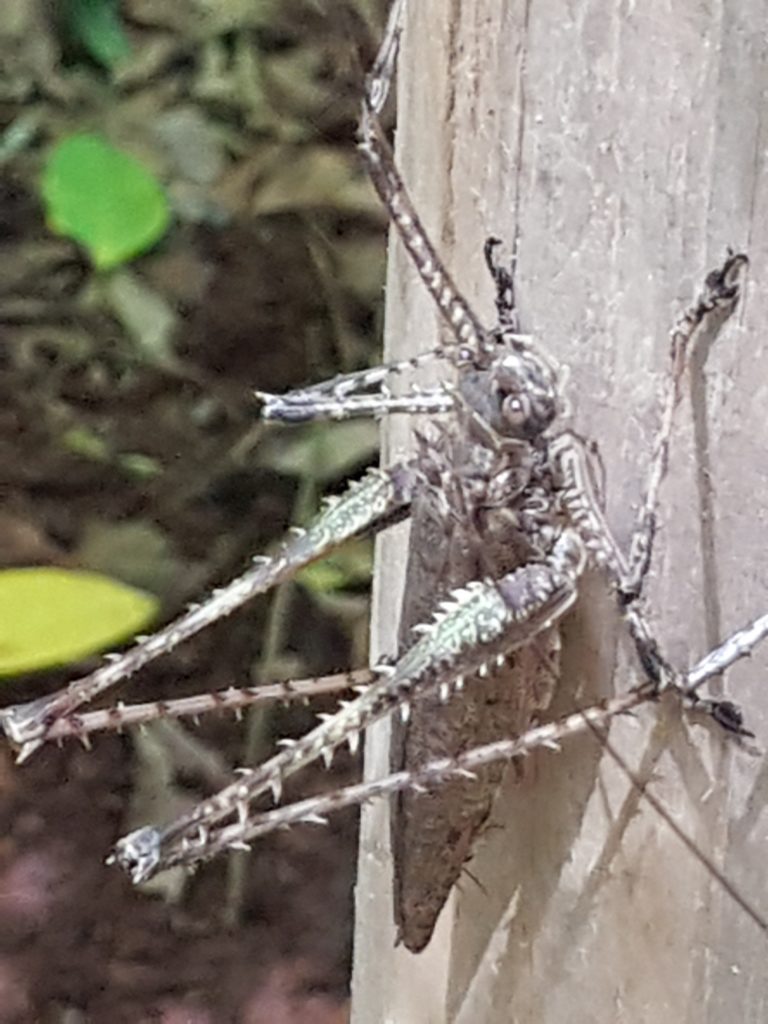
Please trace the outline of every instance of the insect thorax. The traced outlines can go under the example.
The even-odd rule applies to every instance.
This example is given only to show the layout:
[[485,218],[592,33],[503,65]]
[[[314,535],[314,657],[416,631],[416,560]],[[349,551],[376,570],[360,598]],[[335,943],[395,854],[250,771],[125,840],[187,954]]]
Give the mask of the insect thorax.
[[[414,517],[430,537],[445,550],[447,563],[435,578],[450,588],[472,579],[506,572],[518,565],[546,557],[560,532],[563,518],[559,497],[559,488],[551,457],[551,440],[557,433],[562,404],[557,370],[525,337],[500,329],[489,335],[488,350],[459,364],[455,424],[432,428],[427,435],[418,435],[420,473],[424,485],[414,501]],[[450,547],[459,549],[451,556]]]

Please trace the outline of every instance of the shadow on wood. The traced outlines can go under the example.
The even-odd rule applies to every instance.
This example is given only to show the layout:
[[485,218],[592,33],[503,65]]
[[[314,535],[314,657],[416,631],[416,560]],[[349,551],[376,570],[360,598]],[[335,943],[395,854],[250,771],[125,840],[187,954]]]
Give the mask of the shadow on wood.
[[[652,618],[670,659],[681,668],[766,607],[764,526],[768,497],[765,463],[768,349],[762,328],[767,256],[765,146],[760,118],[768,76],[763,3],[613,5],[601,0],[576,4],[483,0],[452,4],[423,0],[412,4],[400,64],[398,149],[400,164],[418,208],[459,285],[489,323],[493,298],[480,251],[488,233],[518,242],[521,323],[572,371],[569,386],[575,427],[598,442],[607,471],[607,515],[622,542],[629,540],[658,417],[668,328],[729,244],[749,251],[751,267],[742,302],[705,361],[694,367],[690,391],[681,407],[648,596]],[[530,759],[522,785],[508,778],[470,869],[478,884],[468,878],[446,908],[427,951],[415,957],[393,946],[387,807],[366,808],[361,839],[353,1009],[354,1024],[507,1024],[571,1022],[760,1021],[768,1016],[765,937],[688,852],[591,736]],[[762,813],[768,782],[764,762],[670,712],[651,708],[613,725],[610,739],[679,822],[751,901],[765,909],[764,867],[768,820]],[[619,642],[611,597],[594,577],[564,628],[564,674],[553,714],[587,703],[591,695],[631,685],[633,665]],[[390,255],[387,313],[388,354],[394,358],[428,348],[436,341],[437,316],[397,244]],[[377,651],[394,651],[408,533],[400,527],[381,542],[375,613]],[[726,684],[761,741],[768,733],[764,654],[734,669]],[[367,776],[388,771],[386,723],[367,740]],[[407,449],[409,424],[391,423],[385,441],[385,459]]]

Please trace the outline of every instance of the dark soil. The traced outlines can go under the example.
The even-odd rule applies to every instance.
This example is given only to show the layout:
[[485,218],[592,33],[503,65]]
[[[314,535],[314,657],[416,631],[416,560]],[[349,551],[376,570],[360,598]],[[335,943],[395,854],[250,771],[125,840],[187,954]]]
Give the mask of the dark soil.
[[249,862],[249,877],[241,924],[233,928],[223,924],[224,874],[217,864],[198,872],[179,906],[136,892],[117,870],[104,865],[105,856],[122,829],[132,782],[130,743],[109,738],[89,752],[70,746],[61,751],[50,750],[20,772],[5,754],[2,766],[2,846],[0,854],[0,1018],[5,1022],[48,1021],[139,1022],[300,1022],[328,1024],[345,1020],[354,831],[354,822],[336,820],[328,830],[296,830],[261,843]]
[[[369,442],[353,442],[334,476],[314,480],[315,433],[264,431],[257,420],[251,389],[278,390],[365,364],[374,353],[383,261],[383,219],[357,168],[354,144],[360,60],[365,64],[380,27],[363,22],[377,4],[338,3],[326,14],[302,0],[266,5],[219,7],[220,21],[202,19],[200,4],[126,0],[119,11],[134,54],[123,76],[106,74],[42,2],[9,0],[7,23],[0,23],[0,215],[0,567],[54,565],[99,571],[152,592],[162,601],[162,622],[243,570],[251,556],[268,549],[296,517],[375,458]],[[46,748],[20,768],[7,747],[0,747],[0,1023],[335,1024],[346,1021],[356,818],[339,815],[328,828],[303,827],[260,841],[248,859],[244,886],[234,889],[227,859],[152,893],[138,891],[105,859],[117,837],[147,820],[162,820],[219,786],[248,756],[244,727],[222,717],[190,729],[192,756],[165,735],[94,737],[93,748]],[[113,277],[94,273],[83,250],[47,228],[37,183],[48,151],[57,138],[82,129],[99,131],[147,159],[174,200],[174,223],[160,244],[126,267],[139,291],[163,302],[171,321],[165,348],[153,349],[113,296]],[[355,573],[331,595],[298,585],[286,595],[277,627],[269,598],[239,613],[141,674],[119,696],[127,701],[177,696],[275,677],[335,672],[364,661],[366,598]],[[191,109],[209,132],[212,171],[207,178],[169,158],[154,129]],[[4,705],[50,692],[99,663],[93,661],[2,683]],[[300,734],[315,720],[309,709],[278,709],[250,727],[263,758],[279,736]],[[307,773],[287,799],[352,780],[358,765],[341,756],[331,773]],[[34,118],[26,143],[14,151],[2,150],[4,136],[28,113]],[[243,54],[256,54],[264,91],[242,88]],[[329,158],[340,178],[328,179]]]

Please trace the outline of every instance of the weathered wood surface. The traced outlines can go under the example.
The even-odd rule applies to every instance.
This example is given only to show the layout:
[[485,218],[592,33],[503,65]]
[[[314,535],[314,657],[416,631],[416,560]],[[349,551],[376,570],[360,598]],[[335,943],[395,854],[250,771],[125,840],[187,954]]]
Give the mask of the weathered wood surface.
[[[493,296],[480,253],[486,233],[519,240],[519,298],[524,325],[571,369],[570,394],[576,428],[598,441],[608,475],[607,514],[621,540],[629,540],[658,414],[669,324],[728,245],[749,250],[751,266],[741,307],[694,373],[680,416],[649,595],[656,625],[671,659],[684,666],[729,632],[768,608],[768,475],[765,470],[768,441],[768,236],[765,116],[768,79],[767,0],[625,4],[599,0],[532,4],[527,0],[420,0],[411,3],[399,81],[398,158],[422,214],[463,290],[490,322]],[[471,868],[472,875],[447,906],[429,948],[417,958],[393,946],[386,805],[366,809],[361,840],[353,1009],[354,1024],[557,1024],[561,1022],[756,1022],[768,1019],[768,940],[690,855],[591,737],[529,760],[527,780],[506,786]],[[610,738],[677,819],[751,901],[768,913],[765,864],[768,853],[768,763],[668,714],[647,708],[635,719],[614,723]],[[631,680],[611,606],[592,579],[578,608],[565,624],[565,673],[554,711],[561,712]],[[388,353],[396,355],[431,346],[438,330],[437,318],[398,245],[391,252],[387,304]],[[380,545],[375,618],[377,650],[391,653],[395,643],[406,537],[401,527]],[[743,704],[762,745],[768,744],[768,651],[730,673],[726,691]],[[367,774],[387,771],[387,730],[383,725],[367,742]],[[385,459],[404,452],[408,425],[393,423],[386,437]]]

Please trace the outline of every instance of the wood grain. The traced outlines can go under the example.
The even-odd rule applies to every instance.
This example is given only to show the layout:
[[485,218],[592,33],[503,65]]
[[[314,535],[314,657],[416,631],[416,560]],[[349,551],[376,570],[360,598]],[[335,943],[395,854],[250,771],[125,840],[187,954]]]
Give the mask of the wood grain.
[[[768,250],[764,114],[768,75],[765,0],[628,4],[518,0],[422,0],[411,4],[399,82],[398,158],[414,198],[458,283],[489,323],[493,302],[480,251],[487,233],[519,240],[519,297],[523,324],[571,369],[570,395],[576,429],[598,441],[607,472],[607,511],[620,540],[629,540],[658,414],[668,326],[729,245],[749,251],[751,266],[742,304],[715,345],[699,359],[680,416],[649,594],[655,623],[668,655],[681,666],[768,606],[766,524],[768,504],[768,342],[764,331]],[[757,1022],[768,1018],[766,939],[692,858],[594,741],[584,736],[562,750],[533,758],[524,784],[508,783],[494,809],[494,821],[470,866],[472,874],[451,900],[426,951],[416,957],[393,947],[387,807],[381,804],[365,811],[361,842],[352,1020],[357,1024],[628,1022]],[[768,766],[664,708],[615,724],[610,738],[685,828],[751,900],[765,909]],[[564,672],[554,711],[565,711],[632,678],[611,605],[598,579],[592,579],[564,631]],[[387,298],[388,354],[411,353],[435,344],[438,320],[398,246],[392,247]],[[377,650],[394,650],[407,532],[400,528],[381,542],[375,610]],[[732,672],[726,684],[763,744],[768,736],[767,652]],[[367,742],[367,775],[387,771],[387,728],[383,725]],[[386,460],[406,450],[408,424],[393,423],[385,439]]]

